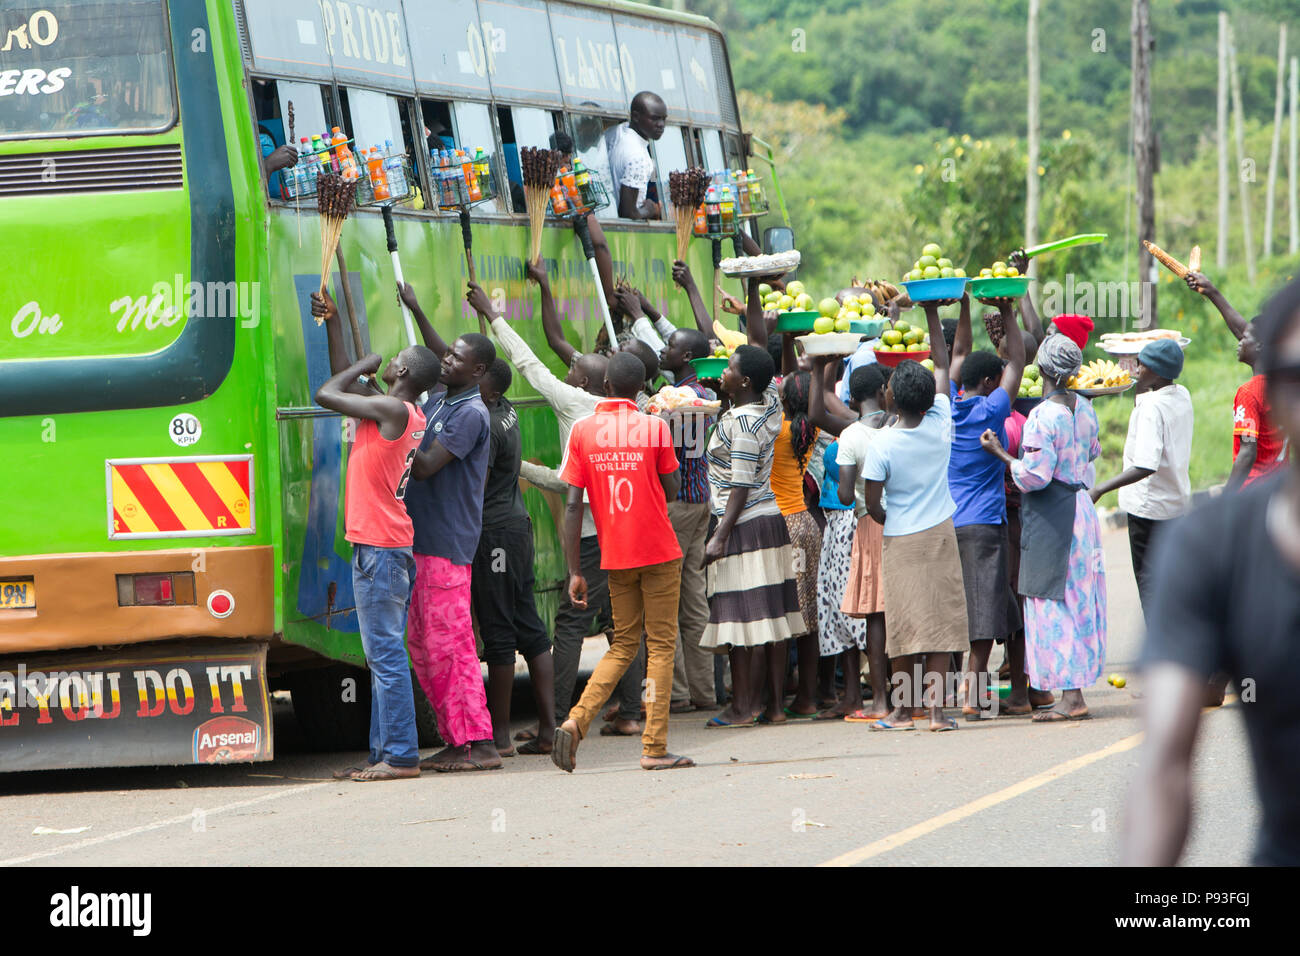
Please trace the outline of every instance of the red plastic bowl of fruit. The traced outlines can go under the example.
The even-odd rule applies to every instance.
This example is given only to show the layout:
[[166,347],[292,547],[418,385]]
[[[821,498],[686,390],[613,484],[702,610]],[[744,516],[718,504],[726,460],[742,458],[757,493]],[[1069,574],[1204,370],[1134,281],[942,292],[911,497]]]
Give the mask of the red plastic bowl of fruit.
[[879,364],[892,368],[896,367],[903,361],[909,359],[919,362],[929,358],[931,354],[931,350],[904,351],[882,350],[876,349],[874,353]]

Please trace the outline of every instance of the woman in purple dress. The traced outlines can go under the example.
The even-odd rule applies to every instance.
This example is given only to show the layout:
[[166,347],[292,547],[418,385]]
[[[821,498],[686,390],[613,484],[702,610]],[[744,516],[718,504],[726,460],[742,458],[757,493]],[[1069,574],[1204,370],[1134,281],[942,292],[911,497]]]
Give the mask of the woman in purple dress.
[[1037,360],[1045,382],[1045,400],[1030,412],[1021,437],[1022,459],[1012,459],[991,430],[980,438],[983,446],[1010,466],[1012,479],[1023,494],[1022,556],[1018,591],[1025,596],[1028,683],[1038,689],[1064,691],[1056,708],[1036,715],[1034,721],[1053,722],[1085,719],[1090,716],[1082,691],[1100,679],[1105,661],[1106,619],[1105,568],[1097,513],[1086,488],[1093,482],[1091,462],[1100,452],[1098,420],[1089,400],[1068,390],[1066,384],[1082,365],[1082,350],[1065,336],[1055,334],[1042,341]]

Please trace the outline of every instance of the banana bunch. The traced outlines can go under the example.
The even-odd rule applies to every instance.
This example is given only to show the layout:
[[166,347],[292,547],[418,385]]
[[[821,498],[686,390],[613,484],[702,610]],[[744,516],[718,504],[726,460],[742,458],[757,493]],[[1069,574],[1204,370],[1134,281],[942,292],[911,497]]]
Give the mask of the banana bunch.
[[725,328],[719,321],[715,320],[713,326],[715,336],[729,355],[739,346],[747,344],[749,338],[745,333]]
[[887,302],[897,297],[901,294],[901,290],[896,286],[890,283],[878,280],[871,280],[865,286],[868,290],[872,292],[882,304]]
[[1104,388],[1128,385],[1131,381],[1130,373],[1111,360],[1096,359],[1082,367],[1078,373],[1067,383],[1067,387],[1072,389],[1089,388]]

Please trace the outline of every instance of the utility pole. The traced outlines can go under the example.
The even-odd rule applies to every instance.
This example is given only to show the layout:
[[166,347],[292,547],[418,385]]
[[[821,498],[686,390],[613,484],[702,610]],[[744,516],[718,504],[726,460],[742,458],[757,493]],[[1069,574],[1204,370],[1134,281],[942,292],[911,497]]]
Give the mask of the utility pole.
[[1230,195],[1228,148],[1228,103],[1229,91],[1228,68],[1228,14],[1220,10],[1218,17],[1219,23],[1219,49],[1217,107],[1218,185],[1218,239],[1216,249],[1216,265],[1220,272],[1228,268]]
[[1236,148],[1237,172],[1242,210],[1242,225],[1248,280],[1253,283],[1256,277],[1255,255],[1252,240],[1248,184],[1245,172],[1244,121],[1235,49],[1235,36],[1229,26],[1229,70]]
[[1277,65],[1274,124],[1266,191],[1266,204],[1263,249],[1262,256],[1267,257],[1273,254],[1274,222],[1274,200],[1280,149],[1285,97],[1286,56],[1287,28],[1285,22],[1279,26],[1279,49]]
[[1300,58],[1293,56],[1290,61],[1289,103],[1290,107],[1290,140],[1288,185],[1289,183],[1289,254],[1295,256],[1300,250],[1300,208],[1297,203],[1297,191],[1298,155],[1300,144],[1297,137],[1300,102]]
[[[1038,26],[1039,0],[1029,0],[1027,34],[1028,91],[1027,112],[1027,146],[1028,150],[1026,206],[1025,210],[1024,247],[1028,248],[1037,244],[1037,233],[1040,178],[1038,174],[1040,121],[1039,116],[1039,92],[1040,74]],[[1029,276],[1036,277],[1037,272],[1035,260],[1031,259],[1027,268]]]
[[[1137,184],[1138,239],[1155,240],[1154,177],[1154,140],[1151,115],[1150,69],[1154,40],[1151,33],[1149,0],[1132,0],[1132,109],[1133,143]],[[1144,291],[1139,328],[1151,328],[1155,322],[1157,310],[1156,284],[1153,280],[1154,261],[1144,245],[1138,244],[1138,278]]]

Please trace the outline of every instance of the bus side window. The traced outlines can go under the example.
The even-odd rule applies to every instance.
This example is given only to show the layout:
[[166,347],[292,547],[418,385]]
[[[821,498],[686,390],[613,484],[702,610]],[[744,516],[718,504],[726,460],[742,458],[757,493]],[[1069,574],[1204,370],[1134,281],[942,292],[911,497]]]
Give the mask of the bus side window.
[[711,172],[722,170],[727,168],[726,160],[719,131],[715,129],[704,129],[699,131],[705,168]]
[[684,128],[667,125],[660,139],[652,144],[653,153],[658,181],[658,195],[666,202],[669,196],[668,181],[670,172],[687,168],[688,164]]
[[572,114],[569,118],[569,129],[574,145],[574,159],[580,159],[590,172],[598,178],[610,198],[611,208],[601,213],[602,217],[616,218],[617,213],[605,136],[607,127],[617,125],[618,120],[607,120],[598,116],[579,114]]
[[[485,103],[455,102],[452,106],[452,117],[454,121],[454,145],[464,150],[473,157],[481,148],[488,155],[497,154],[496,137],[493,127],[490,107]],[[492,211],[505,214],[510,212],[510,189],[498,193],[491,207]],[[499,157],[494,162],[492,177],[495,182],[501,183],[502,167]]]
[[526,212],[523,193],[519,151],[523,147],[550,148],[550,137],[557,127],[554,115],[546,110],[527,107],[498,107],[497,111],[507,175],[511,186],[511,203],[515,212],[521,214]]
[[[289,143],[288,104],[294,104],[294,132],[299,137],[326,130],[326,90],[319,85],[281,80],[253,79],[252,94],[255,107],[260,156],[264,160],[279,147],[287,144],[298,149],[300,143]],[[268,193],[272,200],[287,200],[283,171],[277,170],[268,175]]]
[[[376,147],[381,157],[403,156],[409,164],[415,155],[410,122],[410,101],[390,95],[368,90],[340,88],[339,92],[343,119],[342,128],[351,141],[349,145],[364,173],[365,153]],[[418,176],[415,182],[407,186],[418,186]],[[416,200],[416,208],[421,208],[420,200]],[[394,186],[390,172],[390,187]],[[407,168],[414,170],[413,164]]]

